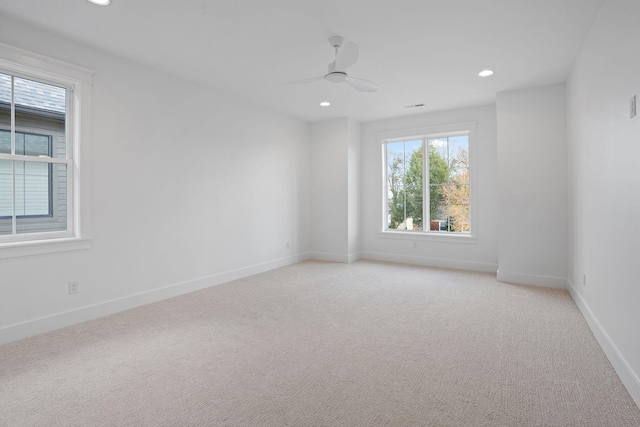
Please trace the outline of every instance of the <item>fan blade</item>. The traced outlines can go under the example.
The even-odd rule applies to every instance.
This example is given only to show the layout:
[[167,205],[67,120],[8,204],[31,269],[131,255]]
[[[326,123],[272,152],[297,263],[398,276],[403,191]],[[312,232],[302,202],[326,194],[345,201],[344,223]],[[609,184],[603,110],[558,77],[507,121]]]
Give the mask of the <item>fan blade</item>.
[[315,81],[322,80],[326,77],[322,76],[318,76],[318,77],[311,78],[295,81],[293,81],[285,83],[285,84],[290,85],[297,85],[309,83]]
[[334,63],[334,71],[341,71],[343,72],[349,67],[357,62],[359,55],[359,48],[355,43],[349,42],[339,48]]
[[371,81],[363,79],[348,77],[346,82],[356,89],[360,91],[369,92],[374,92],[378,90],[379,86],[375,83]]

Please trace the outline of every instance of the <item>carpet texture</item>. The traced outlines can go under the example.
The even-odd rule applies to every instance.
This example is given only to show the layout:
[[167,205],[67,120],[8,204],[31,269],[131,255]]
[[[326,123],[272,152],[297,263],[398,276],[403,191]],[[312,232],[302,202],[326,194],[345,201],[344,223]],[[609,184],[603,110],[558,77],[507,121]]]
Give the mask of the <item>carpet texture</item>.
[[0,426],[532,426],[639,426],[640,413],[615,373],[567,291],[497,283],[494,275],[366,261],[346,265],[308,261],[60,330],[0,347]]

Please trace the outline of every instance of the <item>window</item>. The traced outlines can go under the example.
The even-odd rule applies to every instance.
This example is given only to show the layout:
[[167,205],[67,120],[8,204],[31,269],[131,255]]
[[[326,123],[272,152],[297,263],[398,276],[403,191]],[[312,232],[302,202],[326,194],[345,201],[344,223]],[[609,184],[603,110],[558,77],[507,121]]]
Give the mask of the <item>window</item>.
[[[66,118],[67,107],[66,102],[68,88],[53,85],[6,74],[0,74],[0,155],[0,203],[0,236],[17,236],[23,234],[52,233],[68,233],[67,202],[72,191],[69,187],[71,181],[67,180],[67,170],[71,167],[73,160],[67,157]],[[54,151],[52,144],[55,134],[56,146]],[[18,129],[30,129],[29,133]]]
[[[90,97],[91,71],[0,44],[0,258],[77,249],[88,247],[88,184],[86,168],[80,168],[80,156],[86,161],[88,154],[88,122],[90,118]],[[79,143],[82,136],[82,151]]]
[[470,147],[473,130],[473,125],[464,126],[460,125],[461,129],[448,132],[427,132],[421,135],[382,138],[384,162],[384,186],[383,193],[384,207],[383,232],[405,232],[446,235],[471,235],[472,230],[471,211]]

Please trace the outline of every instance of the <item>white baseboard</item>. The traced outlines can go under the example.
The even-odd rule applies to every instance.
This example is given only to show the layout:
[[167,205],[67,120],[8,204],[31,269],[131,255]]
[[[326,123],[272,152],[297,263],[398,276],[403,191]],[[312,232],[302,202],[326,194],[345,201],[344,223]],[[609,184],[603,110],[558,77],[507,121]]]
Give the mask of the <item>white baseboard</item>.
[[568,282],[566,278],[547,276],[532,275],[508,272],[497,270],[497,280],[501,282],[526,285],[534,286],[547,287],[561,289],[568,289]]
[[362,258],[360,252],[353,253],[348,255],[337,254],[318,252],[311,252],[309,255],[309,259],[317,260],[322,261],[344,263],[351,263],[356,261]]
[[253,275],[300,262],[310,258],[309,252],[297,255],[279,259],[213,275],[127,296],[99,303],[7,326],[0,328],[0,345],[37,335],[119,312],[198,290],[206,288]]
[[632,398],[638,407],[640,407],[640,378],[633,370],[606,331],[602,326],[582,296],[575,287],[572,281],[568,281],[567,289],[584,317],[592,332]]
[[498,265],[494,264],[447,259],[422,257],[397,254],[370,252],[360,252],[360,259],[368,259],[380,261],[394,262],[406,264],[421,265],[435,267],[447,268],[472,271],[495,273]]
[[362,258],[360,252],[356,252],[358,253],[353,253],[348,255],[348,263],[351,263],[356,261]]
[[310,258],[315,260],[333,262],[346,263],[350,263],[350,255],[335,254],[331,253],[315,252],[310,252]]

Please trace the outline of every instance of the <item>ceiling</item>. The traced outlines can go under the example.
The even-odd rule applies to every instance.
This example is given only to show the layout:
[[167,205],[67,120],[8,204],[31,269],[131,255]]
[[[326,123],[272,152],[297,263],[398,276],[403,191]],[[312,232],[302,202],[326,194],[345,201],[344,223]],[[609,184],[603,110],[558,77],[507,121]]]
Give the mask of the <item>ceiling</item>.
[[[310,122],[346,116],[363,121],[495,102],[496,92],[564,81],[603,0],[221,0],[112,0],[108,7],[96,6],[85,0],[1,0],[0,13],[128,59],[222,91],[240,96]],[[382,89],[374,93],[359,92],[347,85],[320,81],[302,85],[285,85],[291,81],[324,75],[335,54],[326,39],[338,34],[360,46],[360,60],[348,70],[350,75],[377,82]],[[496,72],[489,78],[478,78],[477,73],[488,67]],[[331,107],[319,107],[321,101],[331,101]],[[415,104],[425,104],[418,108],[404,108]]]

